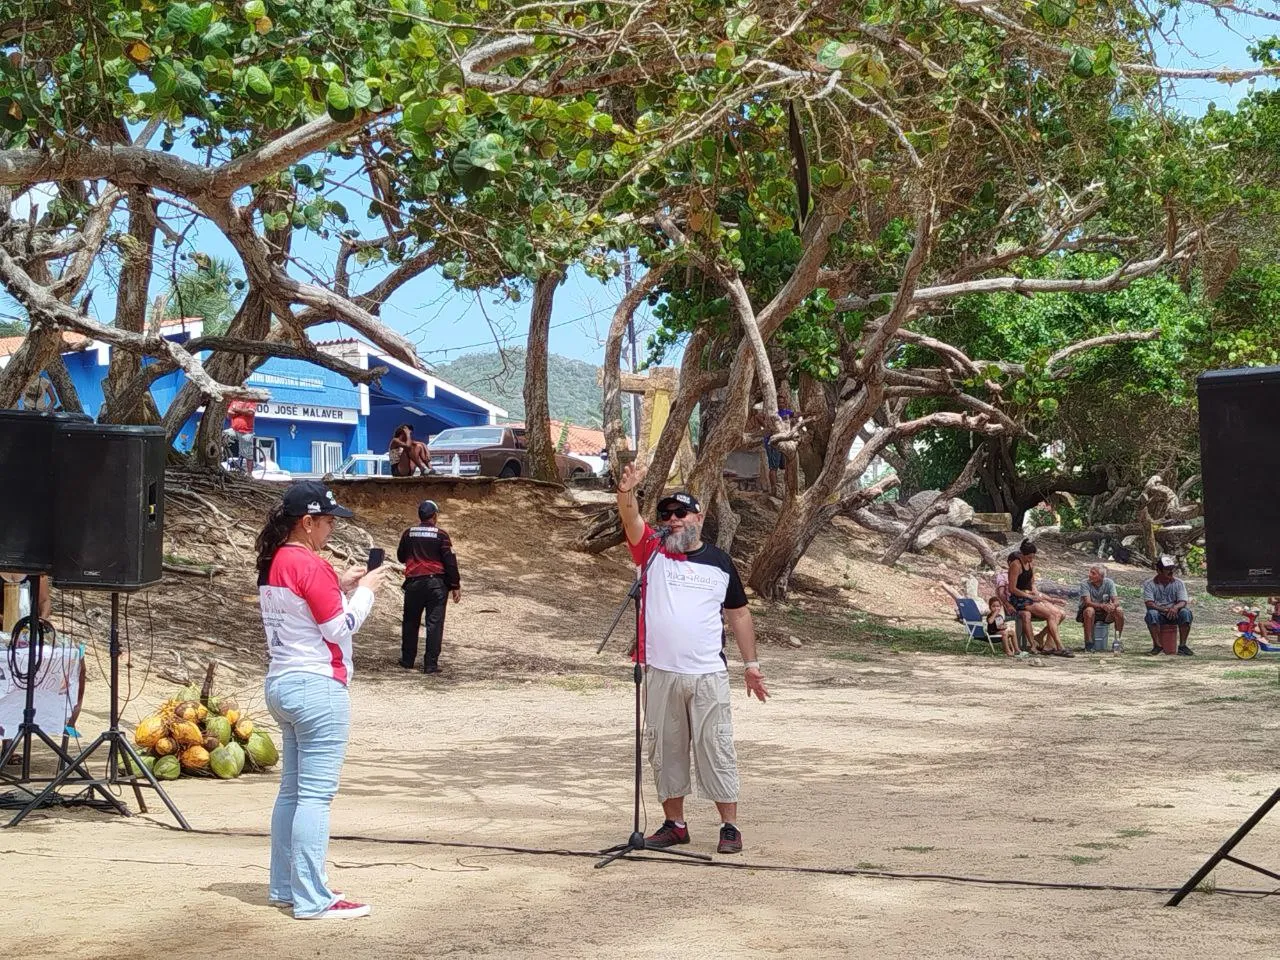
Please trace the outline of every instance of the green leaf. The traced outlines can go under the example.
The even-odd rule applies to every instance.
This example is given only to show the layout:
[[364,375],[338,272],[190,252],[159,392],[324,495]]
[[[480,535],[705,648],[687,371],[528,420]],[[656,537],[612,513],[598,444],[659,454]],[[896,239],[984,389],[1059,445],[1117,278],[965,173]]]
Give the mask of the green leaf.
[[533,208],[530,214],[531,221],[536,225],[540,225],[550,220],[554,213],[554,206],[549,202],[544,201]]
[[165,21],[167,26],[176,33],[191,34],[196,32],[194,10],[186,3],[178,2],[170,5],[167,9],[165,15]]
[[274,88],[266,72],[258,66],[252,66],[245,72],[245,88],[248,96],[258,102],[263,103],[269,102],[273,98]]
[[266,229],[276,231],[284,229],[289,225],[290,219],[288,214],[284,212],[278,212],[276,213],[267,213],[263,215],[263,222]]
[[243,15],[246,21],[253,23],[267,16],[267,12],[265,4],[262,0],[248,0],[243,7]]
[[356,111],[352,105],[349,91],[339,83],[331,81],[326,92],[326,108],[331,118],[337,122],[344,123],[354,118]]
[[224,50],[233,37],[233,28],[224,21],[218,21],[210,24],[204,31],[201,40],[203,46],[206,51],[211,49]]
[[1109,71],[1113,62],[1113,50],[1110,44],[1106,43],[1102,43],[1097,46],[1094,52],[1094,57],[1093,70],[1095,75],[1103,75]]
[[1093,53],[1084,47],[1076,47],[1073,51],[1070,61],[1070,69],[1074,75],[1083,79],[1091,78],[1094,74]]
[[856,45],[831,40],[824,44],[818,54],[818,60],[821,65],[832,70],[841,69],[849,57],[857,53],[858,49]]
[[212,5],[206,2],[201,4],[192,10],[191,28],[189,32],[195,35],[204,35],[213,22],[214,11]]
[[1059,405],[1058,399],[1050,398],[1043,398],[1038,401],[1038,406],[1041,411],[1047,415],[1051,415],[1057,412]]
[[837,187],[843,183],[845,179],[845,172],[841,164],[837,162],[831,162],[822,169],[821,178],[822,184],[827,187]]
[[604,134],[611,132],[613,128],[613,122],[611,116],[601,113],[597,113],[592,116],[590,120],[590,126],[597,132]]
[[550,159],[556,156],[558,152],[557,144],[553,141],[545,141],[539,145],[538,151],[540,156],[545,159]]
[[350,98],[350,105],[358,109],[363,109],[367,108],[372,100],[372,93],[366,83],[363,80],[354,82],[351,87],[349,92]]
[[1052,28],[1062,28],[1068,25],[1077,8],[1077,0],[1039,0],[1037,12],[1043,21]]
[[760,17],[753,14],[742,19],[734,31],[736,38],[740,40],[748,39],[751,34],[760,23]]
[[715,60],[717,68],[725,71],[731,67],[736,52],[734,44],[730,41],[726,40],[719,43],[715,50]]
[[171,99],[174,95],[177,81],[174,66],[169,60],[157,62],[151,71],[151,78],[156,90],[157,96],[163,100]]

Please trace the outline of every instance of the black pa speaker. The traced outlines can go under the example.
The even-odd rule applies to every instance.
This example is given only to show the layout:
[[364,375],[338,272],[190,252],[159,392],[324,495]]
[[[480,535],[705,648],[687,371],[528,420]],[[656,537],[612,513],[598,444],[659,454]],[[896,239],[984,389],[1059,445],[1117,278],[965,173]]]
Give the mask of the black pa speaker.
[[1198,378],[1199,424],[1208,592],[1222,597],[1280,594],[1280,499],[1277,495],[1277,478],[1280,474],[1280,366],[1207,372]]
[[90,421],[81,414],[58,414],[24,410],[0,410],[0,570],[29,573],[47,573],[52,569],[54,548],[54,522],[52,501],[54,432],[61,424]]
[[53,443],[53,500],[55,533],[52,578],[59,588],[132,591],[159,581],[162,574],[165,435],[161,427],[73,424],[59,425]]

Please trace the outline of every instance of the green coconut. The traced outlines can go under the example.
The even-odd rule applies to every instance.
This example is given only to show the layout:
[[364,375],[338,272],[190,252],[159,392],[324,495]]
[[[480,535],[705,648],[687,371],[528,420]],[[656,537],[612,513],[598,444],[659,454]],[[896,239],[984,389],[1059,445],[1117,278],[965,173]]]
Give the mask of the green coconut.
[[[134,762],[131,756],[127,752],[124,756],[126,767],[130,775],[142,777],[142,772]],[[153,770],[156,762],[157,758],[151,755],[141,755],[141,765],[149,770]]]
[[227,744],[232,739],[232,727],[227,718],[210,713],[205,723],[204,729],[206,734],[216,737],[221,745]]
[[154,776],[159,780],[177,780],[181,774],[181,765],[177,756],[169,755],[157,759],[152,769]]
[[225,746],[235,761],[235,776],[239,776],[243,772],[246,762],[246,754],[244,748],[238,743],[233,741]]
[[260,730],[255,730],[250,736],[245,746],[245,751],[248,756],[251,769],[258,770],[266,769],[275,765],[279,759],[278,751],[268,734]]
[[223,745],[214,750],[210,755],[209,768],[218,778],[226,780],[233,779],[238,775],[236,759],[228,745]]
[[186,701],[199,701],[201,696],[201,691],[198,685],[192,684],[188,684],[177,691],[172,699],[178,703],[182,703]]

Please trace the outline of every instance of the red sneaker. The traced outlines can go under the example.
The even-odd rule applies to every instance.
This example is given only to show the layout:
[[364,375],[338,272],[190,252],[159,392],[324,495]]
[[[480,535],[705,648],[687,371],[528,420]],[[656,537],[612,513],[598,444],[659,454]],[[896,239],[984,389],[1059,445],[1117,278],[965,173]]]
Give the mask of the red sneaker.
[[300,919],[352,919],[365,917],[371,915],[371,906],[344,900],[339,900],[322,913],[311,917],[299,918]]
[[733,825],[724,823],[721,827],[717,852],[723,854],[732,854],[741,852],[743,846],[741,832]]
[[687,844],[691,841],[687,826],[678,826],[674,821],[665,820],[661,827],[653,834],[645,838],[646,847],[659,849],[681,844]]

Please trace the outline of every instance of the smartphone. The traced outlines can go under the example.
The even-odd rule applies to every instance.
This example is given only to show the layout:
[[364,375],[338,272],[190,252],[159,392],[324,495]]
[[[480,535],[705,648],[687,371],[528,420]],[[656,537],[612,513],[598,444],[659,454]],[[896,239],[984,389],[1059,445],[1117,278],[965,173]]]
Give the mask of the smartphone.
[[381,566],[384,560],[385,552],[382,548],[370,548],[367,564],[367,570],[371,571]]

